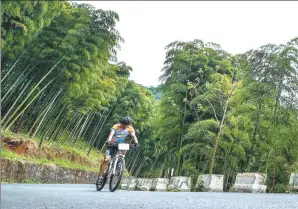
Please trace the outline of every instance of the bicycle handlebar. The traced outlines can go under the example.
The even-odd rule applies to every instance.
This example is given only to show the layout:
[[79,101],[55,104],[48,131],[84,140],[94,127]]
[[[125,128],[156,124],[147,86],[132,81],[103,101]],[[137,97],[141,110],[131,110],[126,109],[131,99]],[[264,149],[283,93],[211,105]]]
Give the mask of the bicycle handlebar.
[[[110,147],[118,147],[118,143],[116,142],[114,142],[110,143],[106,142],[107,146]],[[129,144],[129,147],[132,148],[136,148],[140,146],[140,144]]]

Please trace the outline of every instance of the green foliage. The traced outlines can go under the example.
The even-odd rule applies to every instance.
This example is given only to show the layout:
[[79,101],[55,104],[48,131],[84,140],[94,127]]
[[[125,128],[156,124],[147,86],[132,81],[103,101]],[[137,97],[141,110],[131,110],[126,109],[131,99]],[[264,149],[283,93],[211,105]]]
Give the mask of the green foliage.
[[149,88],[149,89],[152,93],[155,100],[160,101],[162,97],[162,90],[161,86],[154,87],[152,86],[150,87]]
[[[32,137],[36,136],[41,139],[38,146],[41,146],[44,140],[51,140],[58,144],[62,142],[77,145],[82,140],[90,145],[86,152],[90,154],[93,146],[98,146],[112,125],[123,115],[130,115],[134,120],[134,124],[138,134],[145,130],[149,126],[148,119],[151,112],[152,95],[147,89],[129,81],[128,77],[133,69],[124,62],[116,62],[116,50],[123,39],[115,28],[119,20],[118,13],[96,9],[92,5],[71,3],[65,1],[57,2],[42,2],[38,3],[31,1],[27,2],[8,2],[4,3],[1,11],[4,16],[3,20],[2,37],[4,41],[2,48],[4,55],[12,54],[4,66],[2,72],[2,98],[2,113],[4,117],[1,122],[6,131],[21,132],[25,133]],[[21,29],[22,33],[11,30],[11,24]],[[19,39],[20,43],[14,43]]]
[[200,192],[204,191],[204,181],[202,180],[198,182],[197,183],[195,186],[194,185],[191,191],[196,192]]
[[[256,50],[252,50],[242,55],[233,56],[223,51],[220,46],[212,43],[204,43],[198,39],[191,42],[175,42],[168,45],[165,64],[161,78],[165,83],[161,86],[162,96],[160,100],[155,106],[151,122],[153,127],[150,138],[145,141],[147,151],[142,154],[154,161],[153,165],[143,170],[144,174],[160,169],[159,177],[169,177],[169,170],[175,169],[175,175],[196,176],[200,173],[214,173],[225,174],[224,190],[229,191],[238,172],[262,172],[267,174],[268,192],[283,192],[287,191],[288,178],[291,172],[295,171],[295,166],[298,160],[296,133],[297,115],[297,82],[297,38],[284,45],[266,45]],[[192,188],[192,190],[200,190],[200,188]]]
[[[188,42],[176,41],[168,45],[161,78],[163,85],[147,88],[128,80],[132,68],[124,62],[118,62],[116,52],[123,40],[116,28],[119,17],[116,12],[97,9],[87,4],[79,4],[62,1],[39,2],[33,1],[4,1],[1,8],[2,22],[2,37],[1,102],[2,126],[7,132],[24,133],[30,137],[37,136],[40,148],[45,141],[61,146],[65,144],[80,148],[81,152],[93,157],[94,147],[103,151],[106,137],[112,125],[118,122],[119,117],[129,115],[133,120],[133,125],[142,146],[136,151],[130,151],[127,155],[128,174],[146,177],[163,177],[168,178],[172,175],[186,175],[197,179],[198,174],[217,173],[225,175],[224,190],[229,191],[237,172],[262,172],[268,175],[268,192],[277,192],[286,191],[287,178],[291,172],[297,171],[298,153],[297,127],[298,123],[297,75],[298,57],[298,38],[281,45],[268,44],[240,55],[232,55],[225,51],[216,43],[205,43],[198,39]],[[7,153],[3,153],[9,157],[17,157]]]
[[5,60],[2,66],[9,65],[11,60],[15,59],[26,46],[27,42],[30,42],[42,29],[50,24],[53,18],[57,16],[65,5],[65,1],[39,1],[41,2],[33,1],[3,1],[1,5],[1,13],[2,21],[1,34],[3,42],[2,43],[2,59]]

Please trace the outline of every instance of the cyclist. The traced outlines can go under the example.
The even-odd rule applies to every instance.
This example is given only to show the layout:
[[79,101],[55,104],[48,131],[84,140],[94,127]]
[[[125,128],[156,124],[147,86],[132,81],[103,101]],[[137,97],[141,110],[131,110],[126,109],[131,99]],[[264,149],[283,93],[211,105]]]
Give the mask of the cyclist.
[[[135,145],[138,146],[138,140],[135,134],[135,130],[134,129],[131,125],[131,118],[129,117],[124,117],[120,119],[120,123],[119,124],[115,124],[111,129],[111,131],[107,140],[108,145],[109,144],[117,142],[118,143],[123,143],[126,137],[129,135],[131,136]],[[106,170],[109,162],[114,153],[115,149],[110,147],[109,147],[107,151],[105,152],[104,159],[101,164],[100,167],[100,173],[99,175],[101,179],[103,175],[103,174]],[[126,152],[125,152],[121,154],[124,154],[124,156]]]

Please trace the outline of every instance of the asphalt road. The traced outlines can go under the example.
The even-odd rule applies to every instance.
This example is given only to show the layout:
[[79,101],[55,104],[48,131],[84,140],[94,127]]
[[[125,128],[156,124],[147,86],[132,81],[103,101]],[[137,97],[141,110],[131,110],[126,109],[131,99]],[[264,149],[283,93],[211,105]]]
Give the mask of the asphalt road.
[[298,195],[282,194],[261,194],[239,193],[196,193],[192,192],[188,193],[184,192],[152,192],[130,191],[117,190],[113,193],[104,188],[101,192],[97,192],[94,185],[82,185],[78,184],[74,185],[64,184],[53,185],[41,184],[2,184],[2,198],[1,203],[3,209],[88,209],[175,209],[262,209],[298,209]]

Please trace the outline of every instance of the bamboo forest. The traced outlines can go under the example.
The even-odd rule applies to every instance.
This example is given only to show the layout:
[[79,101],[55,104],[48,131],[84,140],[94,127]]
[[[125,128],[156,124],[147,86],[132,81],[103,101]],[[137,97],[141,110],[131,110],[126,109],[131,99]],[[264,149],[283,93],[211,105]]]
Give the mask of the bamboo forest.
[[93,5],[72,3],[65,1],[2,1],[1,6],[2,25],[1,30],[1,132],[5,134],[10,132],[38,139],[38,148],[43,147],[45,142],[53,142],[59,146],[65,144],[72,146],[84,142],[79,149],[89,155],[91,149],[95,149],[102,153],[105,151],[105,143],[111,128],[123,116],[130,116],[140,144],[139,150],[126,153],[128,175],[146,178],[167,178],[171,176],[189,176],[195,181],[200,174],[224,174],[224,191],[229,191],[238,172],[261,172],[267,174],[267,192],[286,192],[290,174],[298,169],[298,37],[279,45],[269,43],[241,54],[232,54],[222,49],[219,44],[198,39],[172,42],[165,46],[164,63],[160,76],[160,85],[147,87],[130,80],[130,75],[133,70],[127,62],[117,60],[117,51],[125,40],[116,28],[119,18],[117,12],[97,9]]

